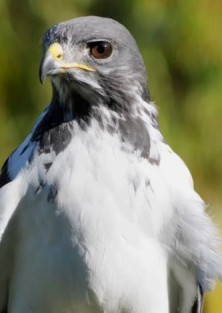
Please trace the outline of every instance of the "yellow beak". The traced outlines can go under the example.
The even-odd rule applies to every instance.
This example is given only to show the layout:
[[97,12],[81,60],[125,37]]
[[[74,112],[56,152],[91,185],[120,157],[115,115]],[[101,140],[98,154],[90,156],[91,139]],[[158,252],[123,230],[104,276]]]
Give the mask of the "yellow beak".
[[47,75],[59,73],[63,73],[66,71],[64,70],[73,69],[80,69],[86,71],[93,72],[97,71],[95,69],[87,65],[73,62],[74,63],[67,63],[63,61],[64,53],[62,46],[59,43],[55,42],[49,47],[42,60],[40,66],[40,72],[39,72],[41,84],[42,83],[44,82]]

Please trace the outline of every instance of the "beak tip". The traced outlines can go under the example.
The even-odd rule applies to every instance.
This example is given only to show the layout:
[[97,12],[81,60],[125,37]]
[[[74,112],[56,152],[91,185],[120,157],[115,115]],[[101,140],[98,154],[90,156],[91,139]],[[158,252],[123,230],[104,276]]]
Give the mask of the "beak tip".
[[45,72],[43,70],[43,73],[41,69],[40,68],[39,76],[39,80],[42,85],[43,85],[46,79],[46,75],[47,76]]
[[45,78],[43,74],[41,66],[40,65],[39,74],[39,80],[41,84],[43,84],[45,80]]
[[45,78],[41,78],[41,76],[39,79],[42,86],[44,84],[45,80]]
[[48,56],[48,53],[46,53],[43,57],[40,63],[39,70],[39,80],[41,84],[44,84],[45,81],[49,70],[51,65],[51,60]]

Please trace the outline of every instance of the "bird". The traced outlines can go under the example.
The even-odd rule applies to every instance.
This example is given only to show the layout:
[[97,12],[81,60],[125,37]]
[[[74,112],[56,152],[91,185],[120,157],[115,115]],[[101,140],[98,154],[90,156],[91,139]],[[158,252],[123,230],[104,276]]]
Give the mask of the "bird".
[[148,90],[148,80],[144,62],[134,38],[122,24],[110,18],[91,16],[84,16],[57,24],[46,31],[43,40],[43,55],[40,65],[39,76],[42,84],[48,77],[52,87],[52,98],[49,105],[37,120],[32,130],[25,140],[9,157],[1,168],[0,183],[0,313],[89,313],[93,312],[116,313],[202,313],[204,293],[212,289],[215,281],[222,279],[222,269],[218,230],[206,211],[206,204],[195,191],[191,174],[182,159],[167,144],[159,128],[158,113]]

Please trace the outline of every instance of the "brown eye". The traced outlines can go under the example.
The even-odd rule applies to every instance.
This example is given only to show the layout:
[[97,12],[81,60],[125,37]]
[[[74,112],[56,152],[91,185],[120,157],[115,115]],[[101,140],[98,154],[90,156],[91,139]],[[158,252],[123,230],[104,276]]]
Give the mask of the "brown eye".
[[101,41],[99,42],[92,42],[89,44],[90,52],[90,53],[94,58],[99,59],[105,59],[109,57],[111,55],[112,51],[112,45],[108,42]]

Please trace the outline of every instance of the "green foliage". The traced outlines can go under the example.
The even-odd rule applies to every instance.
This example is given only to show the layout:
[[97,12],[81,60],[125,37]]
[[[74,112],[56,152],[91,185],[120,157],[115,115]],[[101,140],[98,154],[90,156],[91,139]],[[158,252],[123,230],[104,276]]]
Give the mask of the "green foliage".
[[197,189],[204,197],[206,201],[213,204],[213,212],[222,222],[222,214],[218,204],[222,202],[220,198],[220,191],[222,187],[222,143],[221,136],[222,114],[222,42],[221,38],[222,22],[222,2],[218,0],[187,1],[177,0],[124,0],[120,1],[108,0],[1,0],[0,5],[0,62],[1,66],[0,77],[0,164],[21,141],[30,130],[36,118],[50,100],[50,85],[41,86],[38,80],[38,66],[41,56],[41,38],[44,31],[53,24],[68,19],[83,15],[100,15],[114,18],[125,24],[133,34],[137,41],[145,61],[149,75],[149,87],[152,98],[159,108],[161,129],[166,139],[178,154],[185,160],[193,174]]

